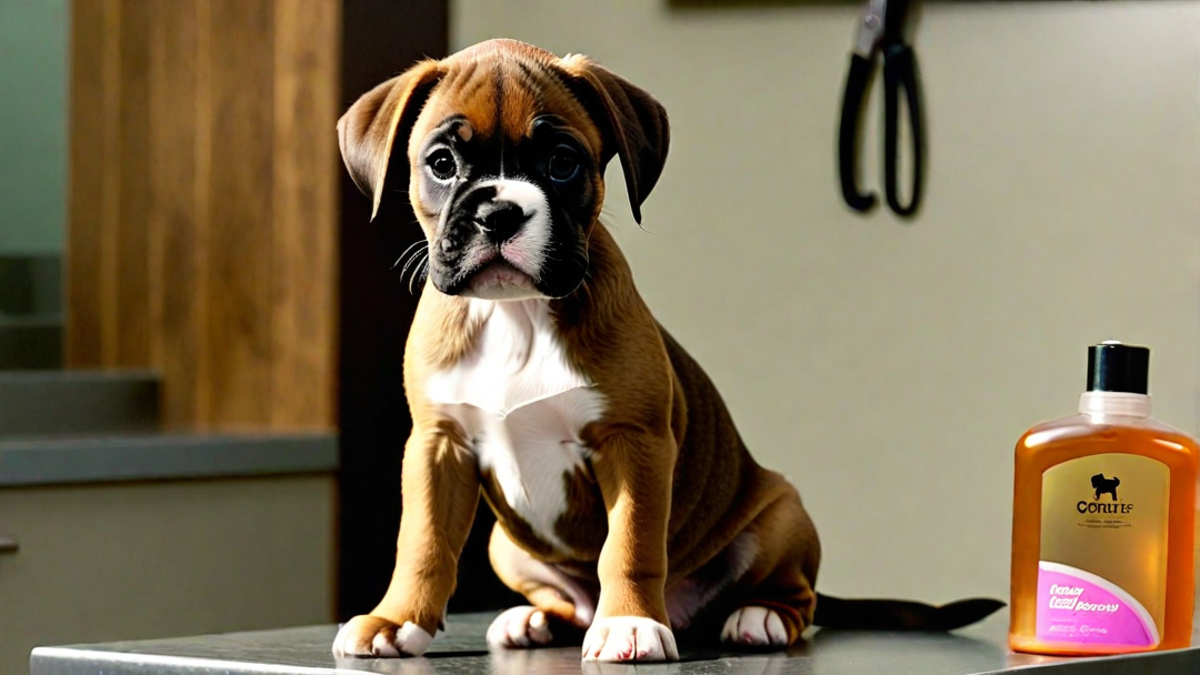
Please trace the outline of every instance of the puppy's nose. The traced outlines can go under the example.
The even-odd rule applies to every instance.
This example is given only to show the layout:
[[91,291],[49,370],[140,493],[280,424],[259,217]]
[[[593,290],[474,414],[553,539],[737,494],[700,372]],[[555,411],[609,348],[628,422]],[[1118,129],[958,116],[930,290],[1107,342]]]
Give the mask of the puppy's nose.
[[490,201],[482,204],[478,207],[475,221],[480,230],[487,235],[490,240],[496,243],[504,242],[516,235],[520,228],[528,219],[522,207],[514,203],[505,201]]

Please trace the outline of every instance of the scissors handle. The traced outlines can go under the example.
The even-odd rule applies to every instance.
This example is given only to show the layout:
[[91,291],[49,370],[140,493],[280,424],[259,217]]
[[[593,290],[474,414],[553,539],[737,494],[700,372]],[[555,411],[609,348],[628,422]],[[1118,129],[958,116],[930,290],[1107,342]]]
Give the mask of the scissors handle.
[[843,197],[848,206],[859,212],[867,212],[877,204],[876,195],[859,191],[857,184],[857,158],[864,99],[867,86],[874,67],[874,60],[866,58],[858,54],[852,54],[842,101],[838,151],[840,179]]
[[[904,44],[889,44],[884,49],[885,120],[885,191],[888,204],[895,213],[902,216],[911,216],[918,210],[922,194],[924,163],[924,145],[922,116],[916,72],[916,60],[912,49]],[[913,180],[909,204],[901,204],[898,190],[897,161],[899,138],[899,91],[904,90],[913,146]]]

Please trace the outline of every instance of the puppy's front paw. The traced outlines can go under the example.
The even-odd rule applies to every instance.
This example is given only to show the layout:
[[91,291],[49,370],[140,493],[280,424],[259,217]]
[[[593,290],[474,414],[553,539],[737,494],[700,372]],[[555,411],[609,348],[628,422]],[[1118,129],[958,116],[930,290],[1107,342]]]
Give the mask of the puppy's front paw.
[[786,647],[788,642],[787,630],[780,616],[774,610],[759,606],[752,605],[737,609],[728,617],[721,634],[721,641],[727,644],[753,648]]
[[526,648],[551,644],[553,637],[550,632],[548,619],[544,613],[531,606],[517,606],[503,612],[491,624],[487,632],[487,642],[490,647],[499,648]]
[[418,656],[424,653],[433,640],[433,636],[412,622],[405,622],[402,626],[383,618],[367,615],[362,615],[353,618],[342,627],[334,641],[333,652],[335,656],[381,657]]
[[621,662],[630,661],[673,661],[679,658],[674,636],[669,627],[649,618],[630,616],[619,616],[595,620],[585,636],[582,654],[585,661]]

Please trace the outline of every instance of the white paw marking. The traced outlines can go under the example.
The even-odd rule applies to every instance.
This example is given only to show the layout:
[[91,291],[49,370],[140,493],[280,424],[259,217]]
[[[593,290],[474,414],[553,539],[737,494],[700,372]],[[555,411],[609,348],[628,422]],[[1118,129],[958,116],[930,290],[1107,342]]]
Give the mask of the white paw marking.
[[621,616],[596,619],[585,636],[582,652],[583,661],[621,662],[628,661],[673,661],[679,658],[674,636],[669,627],[649,618],[630,616]]
[[721,642],[746,646],[763,647],[787,647],[788,638],[786,629],[782,620],[776,611],[760,606],[747,606],[734,611],[728,618],[721,633]]
[[525,648],[550,644],[553,639],[546,615],[532,606],[517,606],[503,612],[490,625],[486,636],[488,647],[499,648]]
[[397,630],[392,623],[371,616],[359,616],[344,624],[335,639],[333,646],[334,656],[381,657],[418,656],[425,652],[432,642],[433,636],[412,622],[406,622]]

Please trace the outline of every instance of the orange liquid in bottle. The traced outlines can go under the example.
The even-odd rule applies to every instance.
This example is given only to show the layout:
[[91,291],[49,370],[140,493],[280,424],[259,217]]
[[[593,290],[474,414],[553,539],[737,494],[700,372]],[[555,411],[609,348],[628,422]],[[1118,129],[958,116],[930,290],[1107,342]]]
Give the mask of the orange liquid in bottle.
[[1042,424],[1026,432],[1016,445],[1009,646],[1015,651],[1063,655],[1115,654],[1181,648],[1190,645],[1195,597],[1197,440],[1149,417],[1149,397],[1144,395],[1147,349],[1121,346],[1121,350],[1140,350],[1141,379],[1134,390],[1093,390],[1091,377],[1078,414]]

